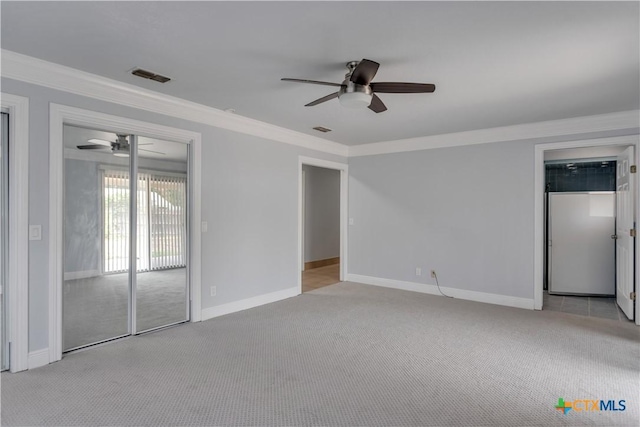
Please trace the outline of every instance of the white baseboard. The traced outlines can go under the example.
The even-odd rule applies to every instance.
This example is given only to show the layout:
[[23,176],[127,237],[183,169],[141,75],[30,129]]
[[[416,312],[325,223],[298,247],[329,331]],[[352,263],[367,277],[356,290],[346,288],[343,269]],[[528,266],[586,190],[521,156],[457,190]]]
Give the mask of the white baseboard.
[[28,369],[34,369],[49,364],[49,348],[44,349],[38,350],[28,353]]
[[202,309],[201,320],[205,320],[244,310],[256,307],[296,296],[300,294],[300,289],[298,286],[286,289],[254,297],[221,305]]
[[[442,285],[440,288],[444,294],[455,298],[473,301],[493,304],[534,310],[534,300],[525,298],[515,297],[496,294],[444,287]],[[410,282],[366,276],[354,274],[347,274],[347,281],[410,291],[436,295],[440,295],[437,286],[428,284]]]
[[88,270],[84,271],[64,272],[64,281],[71,280],[83,279],[87,278],[99,276],[101,274],[99,270]]

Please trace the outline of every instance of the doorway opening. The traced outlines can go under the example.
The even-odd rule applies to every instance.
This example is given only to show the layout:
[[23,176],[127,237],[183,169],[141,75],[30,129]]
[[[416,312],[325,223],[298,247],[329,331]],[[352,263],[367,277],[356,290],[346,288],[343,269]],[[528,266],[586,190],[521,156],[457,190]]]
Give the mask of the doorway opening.
[[636,176],[634,172],[637,156],[638,136],[536,145],[536,237],[534,295],[535,308],[627,322],[634,321],[638,324],[637,303],[634,299],[638,273],[636,268],[638,254],[635,236],[637,208],[638,201],[635,192]]
[[[63,352],[129,335],[139,334],[186,321],[196,322],[201,320],[201,238],[200,234],[201,154],[201,133],[55,104],[50,104],[49,175],[49,288],[48,298],[49,336],[48,361],[41,357],[33,367],[61,360]],[[158,292],[158,288],[169,284],[155,280],[146,290],[143,275],[159,274],[164,271],[138,271],[138,254],[145,254],[144,247],[150,241],[145,236],[151,211],[145,207],[145,197],[152,197],[150,192],[145,190],[146,181],[137,179],[138,175],[157,174],[164,176],[187,175],[186,215],[186,268],[182,269],[186,284],[180,280],[171,292]],[[123,273],[105,273],[103,227],[108,218],[104,218],[104,199],[111,190],[104,191],[104,176],[109,170],[128,174],[128,192],[122,195],[126,202],[119,205],[128,212],[120,217],[122,227],[119,231],[128,237],[128,270]],[[103,326],[95,327],[96,318],[92,327],[79,326],[77,319],[92,311],[105,321]],[[172,208],[178,210],[175,194],[158,189],[160,207],[168,208],[161,199],[171,202]],[[172,307],[171,313],[156,309],[160,294],[166,296]],[[118,286],[81,286],[93,280],[117,281]],[[94,291],[101,292],[103,298],[85,305],[80,302]],[[92,132],[92,137],[86,135],[74,141],[66,139],[73,130]],[[80,236],[75,227],[86,227],[90,232]],[[91,197],[91,202],[76,203],[80,197]],[[100,162],[90,162],[94,155],[104,156]],[[76,310],[67,310],[77,297]],[[72,160],[78,168],[67,167]],[[176,171],[175,164],[181,164],[182,169]],[[101,137],[94,132],[105,132]]]
[[302,292],[308,292],[326,286],[334,284],[340,281],[340,171],[337,170],[302,164],[302,188],[303,198],[302,257],[303,268],[302,275]]
[[345,280],[347,256],[347,196],[348,166],[345,164],[305,157],[299,157],[299,229],[298,272],[300,292],[309,292]]
[[624,147],[610,147],[607,153],[598,152],[599,157],[580,157],[590,154],[586,149],[560,150],[561,154],[551,151],[545,152],[545,290],[542,309],[620,321],[628,320],[616,303],[615,243],[614,239],[616,224],[616,170],[617,156],[624,151]]
[[0,167],[0,213],[2,217],[0,223],[0,251],[1,309],[0,318],[2,333],[2,368],[15,372],[26,370],[29,364],[28,341],[28,324],[29,316],[28,303],[29,241],[38,237],[29,225],[28,193],[29,173],[29,100],[24,97],[2,93],[0,105],[1,118]]

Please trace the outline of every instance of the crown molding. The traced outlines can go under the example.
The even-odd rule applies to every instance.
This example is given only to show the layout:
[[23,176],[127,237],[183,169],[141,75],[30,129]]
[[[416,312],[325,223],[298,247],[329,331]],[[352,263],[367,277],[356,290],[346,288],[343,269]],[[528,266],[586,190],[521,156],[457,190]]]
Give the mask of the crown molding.
[[212,126],[318,151],[345,157],[354,157],[424,150],[438,148],[564,136],[625,129],[640,129],[640,110],[636,110],[484,129],[349,146],[320,138],[175,97],[156,92],[61,65],[2,49],[2,61],[1,76],[29,83],[117,104]]
[[630,129],[640,129],[640,110],[627,111],[605,114],[516,125],[429,136],[359,145],[349,147],[349,157],[354,157],[414,151],[447,147],[462,146],[540,138],[558,137],[596,132]]
[[218,109],[149,90],[61,65],[2,49],[2,61],[1,76],[8,78],[117,104],[229,130],[318,151],[347,157],[349,148],[344,145],[253,119],[223,111]]

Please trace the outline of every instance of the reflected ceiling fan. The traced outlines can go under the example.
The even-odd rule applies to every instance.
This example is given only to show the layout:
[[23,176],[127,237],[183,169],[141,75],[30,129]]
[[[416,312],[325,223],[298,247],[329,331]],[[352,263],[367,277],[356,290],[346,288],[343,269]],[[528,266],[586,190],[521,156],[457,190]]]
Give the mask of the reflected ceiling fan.
[[[126,134],[117,134],[117,139],[114,141],[110,141],[99,139],[89,139],[87,142],[91,144],[85,145],[78,145],[77,148],[83,150],[103,150],[110,149],[114,156],[123,157],[129,157],[130,153],[130,146]],[[138,148],[139,151],[144,151],[161,155],[165,155],[166,153],[150,150]],[[152,145],[152,143],[139,143],[138,146],[145,145]]]
[[342,106],[353,108],[367,107],[378,114],[388,109],[375,93],[431,93],[435,91],[435,84],[396,82],[371,82],[380,65],[376,62],[366,59],[359,61],[352,61],[346,64],[348,71],[343,82],[339,84],[335,83],[301,79],[285,78],[280,79],[286,81],[339,87],[338,91],[318,99],[304,106],[314,106],[338,97]]

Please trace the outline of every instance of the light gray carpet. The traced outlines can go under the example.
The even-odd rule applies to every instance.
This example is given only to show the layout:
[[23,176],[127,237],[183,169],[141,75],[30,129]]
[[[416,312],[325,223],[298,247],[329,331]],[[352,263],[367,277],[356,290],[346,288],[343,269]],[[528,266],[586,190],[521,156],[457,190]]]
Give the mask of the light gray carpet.
[[[313,291],[294,298],[195,324],[188,324],[69,355],[60,362],[20,374],[2,374],[2,423],[8,425],[329,425],[413,426],[452,425],[458,426],[639,425],[640,334],[634,325],[555,312],[535,312],[345,282]],[[626,412],[570,412],[565,416],[553,407],[559,399],[626,399]]]
[[[120,273],[82,279],[65,281],[63,291],[63,349],[66,350],[128,334],[128,273]],[[137,314],[138,330],[141,331],[181,321],[186,319],[186,267],[148,272],[137,273]]]

